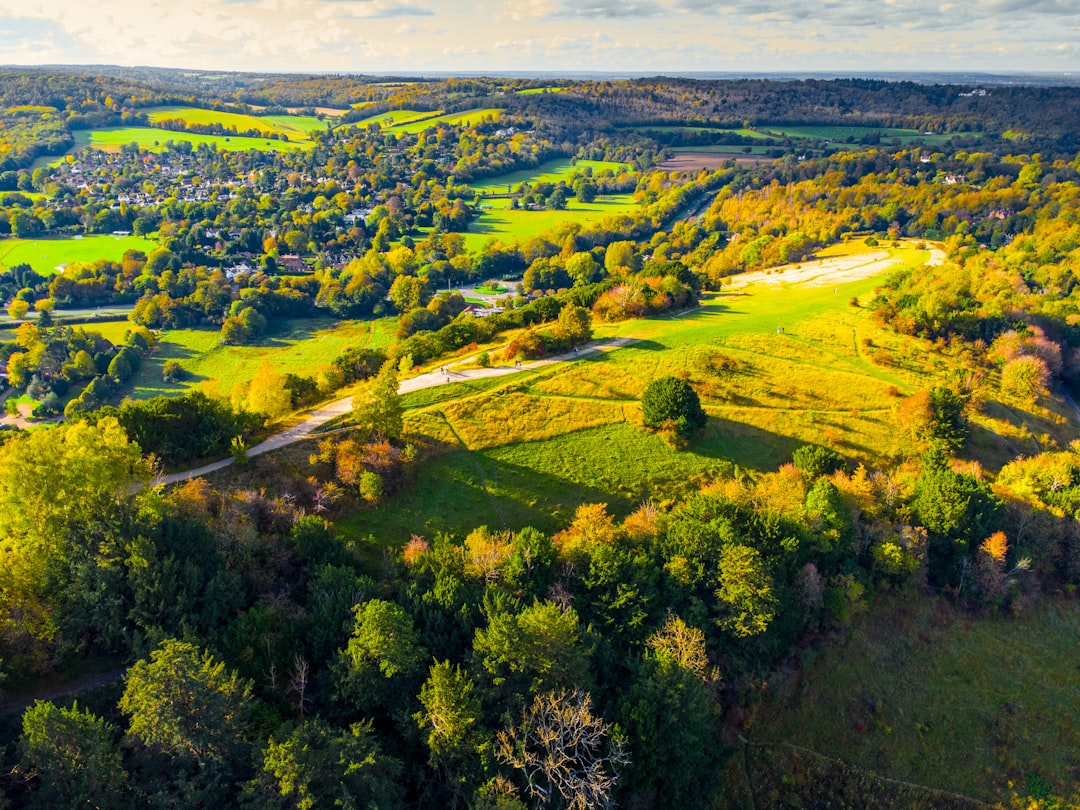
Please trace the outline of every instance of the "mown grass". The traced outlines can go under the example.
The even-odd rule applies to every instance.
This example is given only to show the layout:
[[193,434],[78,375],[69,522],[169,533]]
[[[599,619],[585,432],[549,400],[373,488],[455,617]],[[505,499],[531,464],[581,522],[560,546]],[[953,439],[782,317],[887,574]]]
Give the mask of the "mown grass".
[[234,127],[241,132],[253,130],[268,134],[286,135],[290,141],[310,141],[310,132],[326,128],[326,123],[316,117],[284,115],[260,116],[182,106],[152,107],[145,110],[150,121],[156,123],[165,120],[181,120],[190,124],[220,124],[226,127]]
[[752,726],[751,739],[761,742],[790,742],[895,778],[988,800],[1003,799],[1009,779],[1022,789],[1029,778],[1040,777],[1058,794],[1070,794],[1080,779],[1080,765],[1074,755],[1080,743],[1080,671],[1076,664],[1077,639],[1080,635],[1080,611],[1074,602],[1044,602],[1021,615],[974,617],[939,599],[894,596],[881,598],[799,673],[773,682]]
[[[129,395],[135,400],[161,395],[180,394],[191,388],[209,385],[227,396],[237,383],[251,380],[263,360],[267,360],[278,372],[309,376],[348,348],[384,346],[392,341],[395,321],[388,318],[372,321],[335,321],[327,319],[290,319],[280,322],[274,330],[258,343],[246,346],[221,346],[218,330],[178,329],[163,331],[155,351],[144,361],[131,383]],[[87,325],[87,330],[98,331],[116,343],[130,325],[126,320]],[[164,362],[171,359],[179,361],[187,376],[180,383],[163,382],[162,369]]]
[[186,142],[196,147],[202,144],[214,144],[219,151],[244,151],[248,150],[269,151],[282,151],[301,148],[312,144],[250,137],[208,135],[186,132],[179,132],[149,127],[113,127],[90,130],[77,131],[75,135],[76,149],[90,147],[110,151],[117,151],[126,144],[135,143],[139,148],[154,152],[162,151],[169,140],[175,143]]
[[543,87],[539,88],[530,88],[515,91],[519,95],[532,95],[550,93],[557,93],[566,92],[567,88],[563,87]]
[[444,113],[440,111],[393,110],[367,117],[349,125],[363,127],[377,123],[381,127],[397,133],[415,134],[442,123],[453,126],[475,124],[486,118],[498,119],[503,111],[497,108],[484,108],[455,113]]
[[491,199],[483,203],[490,207],[482,210],[480,216],[470,224],[469,230],[464,236],[466,249],[472,251],[481,250],[489,240],[494,239],[509,242],[524,240],[551,230],[570,220],[585,225],[597,222],[605,217],[627,213],[638,206],[630,194],[599,197],[592,203],[583,203],[571,197],[565,210],[540,210],[510,209],[508,199]]
[[908,129],[847,126],[765,126],[761,130],[769,135],[796,138],[834,140],[843,140],[849,137],[858,140],[871,133],[879,133],[884,140],[908,143],[924,143],[928,145],[939,145],[951,139],[956,133],[937,133],[927,134],[920,131]]
[[74,261],[90,262],[103,259],[119,261],[128,249],[139,250],[148,253],[159,245],[154,241],[132,236],[122,237],[107,235],[77,237],[24,239],[10,238],[0,241],[0,267],[9,269],[21,263],[27,263],[40,275],[51,275],[59,271],[62,266]]
[[514,189],[525,181],[534,184],[541,182],[554,183],[569,180],[574,173],[583,173],[587,169],[591,169],[594,176],[608,169],[615,173],[629,169],[628,164],[609,161],[579,160],[575,161],[564,158],[557,158],[543,163],[531,169],[520,170],[471,183],[470,187],[480,194],[502,194]]

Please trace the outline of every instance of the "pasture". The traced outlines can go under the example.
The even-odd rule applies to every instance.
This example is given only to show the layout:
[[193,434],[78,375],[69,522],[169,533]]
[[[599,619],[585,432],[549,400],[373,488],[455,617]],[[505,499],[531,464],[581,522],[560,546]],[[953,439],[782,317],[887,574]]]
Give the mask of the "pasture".
[[438,111],[393,110],[370,116],[348,126],[364,127],[377,123],[383,128],[396,133],[416,134],[442,123],[452,126],[457,126],[475,124],[486,118],[499,119],[503,110],[496,108],[484,108],[455,113],[445,113]]
[[252,137],[208,135],[186,132],[178,132],[150,127],[109,127],[100,129],[77,131],[74,136],[76,144],[75,149],[92,147],[106,151],[119,151],[122,146],[133,142],[141,149],[153,152],[161,152],[169,141],[176,143],[187,142],[196,147],[202,144],[213,145],[220,151],[282,151],[301,148],[308,144]]
[[531,169],[525,169],[476,181],[469,184],[478,194],[503,194],[518,187],[522,183],[536,184],[541,182],[552,183],[567,181],[576,173],[584,173],[589,169],[594,177],[608,170],[615,174],[629,170],[629,165],[608,161],[580,160],[573,161],[566,158],[557,158],[543,163]]
[[254,130],[269,134],[284,135],[291,141],[310,141],[310,132],[326,129],[326,122],[316,117],[285,115],[259,116],[198,108],[178,106],[148,108],[145,112],[152,123],[158,123],[165,120],[181,120],[189,124],[219,124],[225,127],[235,127],[238,132]]
[[508,243],[527,239],[553,229],[566,222],[571,221],[586,225],[597,222],[607,217],[628,213],[638,205],[630,194],[599,197],[592,203],[582,203],[573,198],[568,200],[566,210],[540,210],[510,209],[510,199],[490,199],[486,201],[479,217],[470,224],[469,230],[464,236],[466,249],[472,251],[480,250],[490,239],[497,239]]
[[158,246],[155,241],[133,236],[94,235],[79,237],[24,239],[9,238],[0,241],[0,267],[8,269],[22,263],[29,264],[39,275],[51,275],[59,271],[62,266],[74,261],[90,262],[103,259],[120,261],[127,250],[138,250],[148,253]]
[[[262,360],[267,360],[281,374],[292,373],[302,376],[313,376],[318,369],[348,348],[385,346],[392,340],[396,322],[394,318],[370,321],[335,321],[327,319],[290,319],[279,322],[279,326],[257,343],[245,346],[222,346],[218,330],[202,329],[175,329],[162,331],[156,349],[143,363],[131,383],[129,395],[134,399],[182,393],[187,389],[207,386],[227,396],[237,383],[251,380]],[[125,320],[89,324],[86,328],[117,342],[131,325]],[[177,383],[163,382],[162,367],[170,359],[178,360],[186,373],[185,379]]]
[[872,133],[879,133],[883,142],[889,142],[913,144],[939,145],[945,143],[958,133],[927,133],[909,129],[848,126],[780,126],[763,125],[760,130],[770,136],[817,140],[843,141],[849,138],[857,141]]

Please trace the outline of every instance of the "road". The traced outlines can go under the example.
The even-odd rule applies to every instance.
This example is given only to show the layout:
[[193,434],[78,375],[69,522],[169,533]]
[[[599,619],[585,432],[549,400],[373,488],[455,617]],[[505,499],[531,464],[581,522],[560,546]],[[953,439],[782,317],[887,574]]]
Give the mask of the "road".
[[[593,353],[614,349],[635,342],[634,338],[617,338],[606,341],[593,343],[576,351],[515,366],[480,367],[455,370],[448,367],[448,375],[436,370],[403,380],[399,386],[399,393],[404,394],[453,382],[502,376],[564,362],[570,362]],[[260,455],[308,438],[320,427],[350,411],[352,407],[352,397],[348,396],[329,403],[310,412],[298,423],[275,434],[247,450],[247,457]],[[153,483],[167,485],[206,475],[232,465],[235,459],[230,457],[198,468],[161,476]],[[459,362],[467,362],[474,358],[467,358]]]

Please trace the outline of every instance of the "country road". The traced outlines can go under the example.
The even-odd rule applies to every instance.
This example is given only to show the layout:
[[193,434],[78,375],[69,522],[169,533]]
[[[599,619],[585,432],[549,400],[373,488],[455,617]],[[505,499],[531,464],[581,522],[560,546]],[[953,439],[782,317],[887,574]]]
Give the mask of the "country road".
[[[501,366],[452,370],[446,375],[437,370],[403,380],[399,387],[399,394],[405,394],[453,382],[502,376],[543,367],[557,363],[568,362],[593,353],[614,349],[635,342],[634,338],[617,338],[591,344],[576,351],[515,366]],[[351,410],[353,398],[349,396],[329,403],[312,411],[300,422],[273,435],[247,450],[248,457],[260,455],[308,438],[320,427]],[[235,460],[230,457],[193,469],[160,476],[153,484],[171,484],[202,476],[232,465]],[[464,358],[463,363],[473,358]]]

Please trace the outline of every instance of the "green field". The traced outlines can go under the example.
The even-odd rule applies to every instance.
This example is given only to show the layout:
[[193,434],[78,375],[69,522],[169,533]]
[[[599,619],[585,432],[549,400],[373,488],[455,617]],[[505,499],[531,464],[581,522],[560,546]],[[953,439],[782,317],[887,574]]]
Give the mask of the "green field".
[[171,141],[175,143],[188,142],[197,147],[201,144],[212,144],[221,151],[244,151],[248,150],[269,151],[282,151],[300,148],[308,144],[248,137],[208,135],[185,132],[178,132],[149,127],[112,127],[75,132],[75,149],[91,147],[109,151],[117,151],[126,144],[134,143],[143,149],[154,152],[162,151],[166,142]]
[[597,222],[605,217],[628,213],[638,206],[630,194],[597,197],[593,203],[582,203],[572,198],[568,202],[566,209],[559,211],[547,210],[533,211],[509,208],[509,199],[489,199],[483,204],[489,207],[482,210],[480,216],[470,224],[469,232],[464,235],[466,248],[471,251],[479,250],[491,239],[512,242],[530,238],[555,228],[564,222],[571,221],[585,225]]
[[538,88],[532,88],[515,91],[519,95],[531,95],[551,93],[560,93],[565,92],[569,88],[561,87],[542,87]]
[[55,238],[21,239],[11,238],[0,240],[0,267],[10,268],[21,263],[27,263],[40,275],[50,275],[59,271],[61,266],[74,261],[93,261],[104,259],[119,261],[127,250],[140,250],[148,253],[159,245],[154,241],[132,236],[122,237],[107,235],[94,235],[77,238]]
[[[130,395],[134,400],[161,395],[176,394],[205,383],[227,395],[236,383],[251,380],[263,359],[268,360],[278,372],[311,377],[322,366],[347,349],[365,346],[385,346],[392,340],[396,323],[394,318],[371,321],[333,321],[326,319],[291,319],[280,322],[280,326],[258,343],[250,346],[221,346],[218,330],[178,329],[164,331],[155,352],[145,361],[133,380]],[[87,326],[116,343],[131,325],[126,321],[113,321]],[[162,366],[169,358],[178,360],[188,375],[181,383],[167,383],[162,380]]]
[[909,129],[844,126],[763,126],[762,131],[781,137],[839,141],[851,137],[857,140],[871,133],[880,133],[883,140],[917,144],[938,145],[948,141],[958,133],[931,134]]
[[392,110],[354,122],[351,126],[365,127],[375,123],[393,132],[415,134],[442,123],[450,125],[466,125],[479,122],[486,117],[498,118],[502,114],[502,110],[497,108],[484,108],[455,113],[444,114],[440,111],[423,112],[412,110]]
[[1045,781],[1057,795],[1070,795],[1080,780],[1080,766],[1074,755],[1080,744],[1080,671],[1077,667],[1077,640],[1080,635],[1080,612],[1074,602],[1046,602],[1019,615],[972,616],[946,601],[918,596],[883,598],[798,673],[773,682],[750,734],[755,742],[786,741],[890,777],[991,801],[1006,793],[1010,779],[1022,793],[1034,778]]
[[525,182],[531,183],[568,181],[573,174],[582,172],[586,169],[591,169],[593,176],[607,170],[616,173],[630,169],[627,164],[605,161],[579,160],[575,161],[565,158],[557,158],[541,164],[531,169],[525,169],[474,182],[469,185],[479,194],[503,194]]
[[632,128],[638,131],[648,131],[668,133],[682,132],[697,133],[729,134],[758,139],[768,139],[774,136],[757,130],[742,128],[725,128],[701,126],[641,126]]
[[165,120],[182,120],[190,124],[220,124],[226,127],[235,127],[239,132],[255,130],[269,134],[285,135],[291,141],[298,142],[310,140],[310,132],[326,129],[326,122],[314,117],[285,115],[259,116],[189,107],[173,106],[149,108],[145,110],[150,121],[156,123]]

